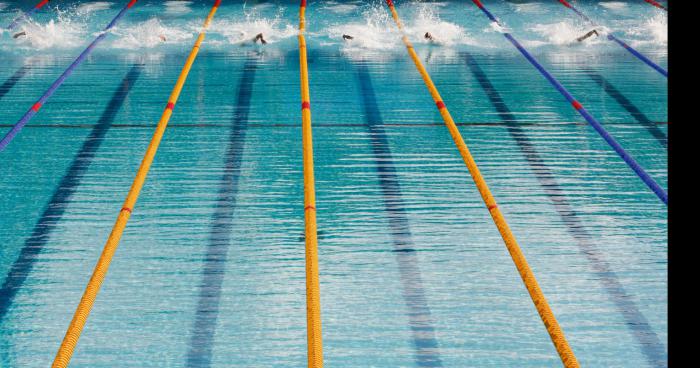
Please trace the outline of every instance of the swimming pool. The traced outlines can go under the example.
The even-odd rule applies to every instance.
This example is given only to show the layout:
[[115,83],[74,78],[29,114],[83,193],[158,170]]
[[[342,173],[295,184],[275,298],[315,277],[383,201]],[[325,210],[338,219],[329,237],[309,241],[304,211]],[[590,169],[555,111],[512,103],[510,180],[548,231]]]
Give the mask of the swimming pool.
[[[537,367],[561,364],[512,262],[382,2],[309,2],[307,35],[313,116],[324,355],[327,366],[403,367],[422,366]],[[303,366],[306,360],[304,230],[298,47],[296,38],[297,2],[223,1],[185,86],[145,186],[73,357],[72,366],[109,367],[116,366]],[[489,184],[582,366],[665,366],[667,358],[667,210],[599,136],[493,27],[471,2],[396,2],[409,34]],[[0,299],[0,363],[10,367],[47,366],[55,354],[179,72],[211,2],[139,1],[107,38],[1,154],[4,174],[0,178],[0,272],[4,281]],[[601,36],[582,45],[570,41],[591,29],[555,1],[525,2],[485,1],[486,5],[587,108],[665,189],[667,185],[667,90],[665,78]],[[1,34],[0,102],[2,131],[8,130],[121,7],[121,2],[61,2],[37,12],[22,39]],[[578,2],[578,7],[666,68],[665,13],[641,1]],[[3,2],[0,8],[3,25],[34,1]],[[260,31],[266,35],[268,45],[241,45]],[[431,46],[420,36],[429,31],[444,44]],[[356,38],[344,43],[342,33]]]

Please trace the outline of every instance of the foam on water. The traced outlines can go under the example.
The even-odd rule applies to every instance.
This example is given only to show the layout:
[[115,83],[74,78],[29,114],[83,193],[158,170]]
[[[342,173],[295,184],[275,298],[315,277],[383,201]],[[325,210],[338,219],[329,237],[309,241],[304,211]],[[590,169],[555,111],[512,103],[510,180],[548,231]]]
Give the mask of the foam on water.
[[628,5],[624,2],[616,1],[611,1],[607,2],[600,2],[599,4],[604,7],[608,9],[617,11],[625,9]]
[[533,2],[529,3],[516,3],[510,4],[516,9],[514,10],[518,13],[535,13],[541,11],[543,7],[541,3],[536,2]]
[[664,14],[657,14],[657,15],[647,20],[644,25],[649,32],[654,38],[654,41],[657,43],[667,44],[668,40],[668,29],[667,16]]
[[94,2],[86,3],[79,5],[76,9],[76,14],[85,14],[92,13],[98,11],[110,9],[112,5],[111,3],[102,1],[96,1]]
[[166,1],[164,4],[166,8],[165,11],[166,14],[176,15],[189,13],[193,10],[189,7],[192,5],[192,1],[180,0],[182,1],[176,1],[170,0],[172,1]]
[[[181,27],[169,27],[163,24],[159,19],[154,17],[146,21],[138,23],[129,27],[115,29],[113,32],[118,39],[112,43],[112,47],[116,48],[127,49],[152,48],[160,46],[164,44],[179,44],[194,37],[194,32],[182,29]],[[164,41],[161,37],[164,37]]]
[[476,41],[470,37],[462,27],[456,24],[442,20],[434,10],[433,4],[420,4],[415,16],[405,27],[406,31],[414,42],[427,43],[431,42],[423,37],[427,31],[434,37],[435,43],[446,46],[459,45],[477,45]]
[[[404,47],[393,20],[387,11],[381,6],[370,6],[362,12],[361,22],[355,22],[331,25],[325,29],[325,34],[330,40],[329,44],[342,43],[343,52],[351,53],[357,50],[396,50]],[[413,11],[414,16],[403,23],[406,33],[414,44],[428,44],[448,46],[463,45],[477,45],[476,41],[468,35],[462,26],[442,20],[434,10],[436,4],[418,4],[418,8]],[[355,39],[347,41],[342,40],[342,34],[351,35]],[[434,41],[427,40],[424,36],[427,31],[432,34]]]
[[[449,18],[452,3],[442,2],[429,3],[409,2],[402,6],[401,12],[406,34],[417,47],[431,46],[435,55],[440,55],[439,47],[457,49],[463,46],[485,48],[510,48],[506,44],[494,42],[494,33],[501,33],[513,28],[512,32],[528,47],[568,47],[572,45],[597,45],[605,42],[605,28],[598,28],[600,35],[579,43],[575,39],[593,29],[572,18],[551,24],[536,19],[549,4],[541,2],[505,3],[514,18],[504,30],[490,22],[479,29],[470,24]],[[383,2],[339,1],[321,2],[316,13],[309,16],[308,40],[322,47],[336,47],[348,55],[360,52],[382,51],[401,52],[403,48],[399,33]],[[21,27],[29,35],[15,40],[1,29],[0,51],[45,52],[50,49],[66,49],[86,45],[114,14],[102,10],[114,8],[115,3],[104,1],[72,4],[63,9],[54,9],[58,15],[38,22],[31,20]],[[217,16],[210,28],[206,43],[221,48],[231,45],[249,45],[256,34],[262,33],[268,42],[267,49],[291,46],[297,33],[296,5],[266,3],[252,5],[245,2]],[[134,22],[126,18],[124,24],[119,24],[102,49],[135,50],[187,44],[201,29],[201,18],[190,16],[199,4],[191,0],[167,0],[160,11],[173,16],[160,18],[155,10],[150,18],[142,18]],[[610,25],[620,37],[634,45],[666,47],[667,41],[667,18],[664,13],[646,12],[643,16],[609,21]],[[599,3],[607,9],[632,8],[629,4],[619,1],[607,1]],[[423,37],[429,31],[435,39],[431,42]],[[508,11],[497,10],[499,15],[509,18]],[[342,40],[343,33],[355,38],[349,41]]]
[[294,37],[297,33],[296,26],[286,21],[282,18],[283,8],[279,8],[277,13],[273,18],[269,18],[259,15],[260,8],[254,6],[253,11],[245,13],[245,19],[241,20],[220,19],[213,22],[209,32],[212,34],[217,34],[223,37],[224,41],[218,40],[214,40],[211,44],[229,44],[238,45],[250,43],[257,34],[262,33],[265,39],[270,45]]
[[598,44],[604,42],[605,38],[603,34],[604,30],[601,26],[595,29],[599,31],[599,37],[592,36],[583,42],[579,42],[575,40],[594,28],[591,27],[585,28],[567,21],[562,21],[557,23],[545,24],[539,24],[532,27],[530,29],[544,38],[544,40],[523,42],[527,45],[533,46],[552,45],[564,46],[569,45],[578,45],[576,44],[587,45]]
[[668,31],[667,16],[664,14],[658,14],[645,20],[641,27],[631,27],[626,33],[636,38],[630,42],[633,46],[640,45],[666,47],[668,40]]
[[1,2],[0,3],[0,11],[4,10],[8,5],[8,4]]
[[[7,47],[38,50],[55,49],[63,49],[72,48],[86,43],[88,35],[86,29],[86,24],[77,19],[72,19],[59,13],[57,21],[52,19],[45,23],[40,23],[30,20],[23,25],[22,29],[27,35],[11,41],[11,45],[7,45]],[[2,49],[6,49],[5,44]]]
[[371,7],[363,11],[361,21],[348,23],[331,25],[325,29],[325,34],[330,40],[329,44],[337,44],[343,42],[342,35],[346,34],[351,36],[355,39],[344,42],[343,47],[344,51],[351,51],[364,49],[373,50],[385,50],[400,47],[400,41],[393,27],[392,21],[388,14],[380,7]]
[[489,33],[495,32],[498,33],[512,33],[510,29],[505,25],[501,23],[501,24],[494,22],[489,22],[489,24],[484,30],[484,32]]
[[355,4],[340,3],[333,1],[327,1],[321,9],[326,10],[332,12],[336,14],[347,14],[357,9],[359,5]]

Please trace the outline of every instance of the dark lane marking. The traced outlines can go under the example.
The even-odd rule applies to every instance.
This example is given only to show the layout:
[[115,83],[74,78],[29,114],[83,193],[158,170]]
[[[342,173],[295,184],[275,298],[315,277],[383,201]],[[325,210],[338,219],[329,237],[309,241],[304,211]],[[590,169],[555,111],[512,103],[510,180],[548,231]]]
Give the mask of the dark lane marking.
[[202,272],[199,296],[193,332],[190,340],[187,358],[187,367],[207,367],[211,366],[213,344],[219,311],[221,291],[224,278],[236,204],[236,197],[239,190],[239,182],[242,158],[244,152],[247,127],[254,79],[257,65],[254,61],[249,59],[244,65],[241,78],[238,87],[236,108],[233,115],[228,147],[224,157],[224,173],[221,179],[215,212],[212,217],[211,230]]
[[616,100],[618,104],[626,110],[635,119],[656,138],[660,145],[666,148],[668,139],[666,134],[661,130],[655,122],[650,119],[625,96],[617,88],[601,75],[590,68],[587,68],[583,70],[589,77],[601,87],[602,87],[609,96]]
[[421,367],[442,367],[438,341],[435,335],[435,328],[426,296],[411,233],[410,226],[402,199],[401,187],[393,162],[392,155],[387,137],[383,127],[382,117],[377,104],[373,86],[366,65],[357,64],[358,79],[362,95],[366,122],[382,191],[385,209],[388,214],[388,219],[393,240],[394,253],[398,264],[403,297],[408,309],[409,325],[412,331],[412,337],[415,350],[414,357],[417,365]]
[[0,100],[12,89],[17,82],[25,76],[27,72],[30,68],[30,66],[25,64],[21,67],[0,86]]
[[17,293],[23,285],[52,233],[60,221],[72,197],[88,169],[113,121],[127,97],[132,87],[141,74],[143,66],[138,64],[133,66],[122,81],[97,123],[92,126],[92,130],[73,160],[35,226],[30,236],[26,239],[19,256],[11,266],[0,291],[0,324],[7,314]]
[[565,224],[570,235],[575,239],[580,250],[587,258],[596,276],[602,283],[608,294],[609,299],[612,300],[623,317],[628,327],[637,340],[644,355],[650,365],[654,367],[667,367],[667,355],[661,341],[635,303],[631,295],[627,293],[611,266],[606,260],[604,255],[592,241],[592,237],[585,228],[584,224],[566,198],[566,194],[557,181],[555,176],[537,152],[537,148],[530,140],[496,89],[473,57],[467,53],[462,53],[467,64],[501,118],[508,125],[508,130],[535,174],[542,187]]
[[[317,240],[320,241],[324,239],[325,239],[325,234],[326,234],[324,230],[318,230],[317,233]],[[299,242],[305,242],[305,233],[301,233],[298,239]]]
[[[26,125],[25,128],[49,128],[72,129],[81,129],[92,128],[94,125],[86,124],[34,124],[32,125]],[[167,128],[229,128],[230,124],[211,124],[204,123],[200,124],[169,124]],[[587,126],[587,123],[577,122],[519,122],[519,126],[547,126],[572,125]],[[425,127],[444,126],[444,122],[436,122],[434,123],[384,123],[380,126],[387,127]],[[268,128],[285,127],[298,128],[300,124],[288,123],[290,124],[278,123],[271,124],[247,124],[248,128]],[[459,126],[503,126],[508,124],[503,122],[464,122],[455,124]],[[317,124],[313,127],[325,128],[323,127],[365,127],[366,124],[344,123],[326,124]],[[146,128],[151,129],[156,126],[152,124],[113,124],[110,128]],[[612,122],[605,125],[615,125],[626,126],[637,125],[637,122]],[[668,122],[651,122],[656,125],[668,125]],[[0,128],[12,127],[12,124],[0,124]]]

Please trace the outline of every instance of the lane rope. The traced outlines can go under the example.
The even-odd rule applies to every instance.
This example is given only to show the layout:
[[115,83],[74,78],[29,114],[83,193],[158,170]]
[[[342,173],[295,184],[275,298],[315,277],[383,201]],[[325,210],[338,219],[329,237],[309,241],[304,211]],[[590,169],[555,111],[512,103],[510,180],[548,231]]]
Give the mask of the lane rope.
[[668,9],[664,6],[658,2],[654,0],[643,0],[646,2],[652,5],[665,11],[668,11]]
[[105,277],[124,230],[130,217],[153,161],[160,143],[189,72],[196,58],[210,23],[220,4],[221,0],[216,0],[205,21],[202,29],[189,55],[172,91],[165,109],[159,121],[134,180],[99,259],[96,265],[60,347],[53,362],[52,368],[67,368],[81,333],[84,327],[102,283]]
[[[600,122],[589,113],[558,80],[557,80],[508,32],[501,32],[541,74],[569,101],[574,108],[596,131],[613,149],[639,177],[656,195],[664,204],[668,204],[668,197],[666,192],[637,162],[605,129]],[[483,12],[488,18],[502,29],[506,29],[489,10],[484,6],[480,0],[472,0]]]
[[[625,42],[616,37],[611,31],[607,35],[608,40],[612,41],[624,48],[633,55],[643,62],[657,71],[665,77],[668,77],[668,72],[663,68],[657,64],[652,61],[644,55]],[[593,26],[598,26],[595,22],[576,8],[570,3],[566,0],[558,0],[561,4],[570,9],[580,17]]]
[[13,126],[0,141],[0,152],[4,150],[29,121],[34,117],[45,103],[74,71],[87,57],[100,42],[106,37],[108,33],[119,21],[124,15],[138,0],[130,0],[127,5],[123,8],[107,26],[68,67],[53,83],[45,92],[27,111]]
[[565,367],[570,368],[578,368],[579,364],[537,281],[514,235],[510,229],[476,163],[432,80],[405,33],[401,22],[392,0],[386,0],[395,22],[402,35],[402,39],[412,59],[423,79],[467,167],[484,203],[488,210],[502,238],[536,308]]
[[307,50],[305,37],[306,25],[305,13],[307,0],[301,0],[299,14],[299,36],[298,34],[300,63],[302,130],[304,185],[305,242],[306,295],[307,333],[307,356],[309,368],[319,368],[323,367],[321,315],[318,252],[314,171],[313,146],[307,59]]
[[32,8],[26,11],[22,14],[14,19],[10,25],[5,28],[9,31],[13,30],[23,22],[31,17],[35,13],[47,4],[51,0],[42,0],[36,5]]

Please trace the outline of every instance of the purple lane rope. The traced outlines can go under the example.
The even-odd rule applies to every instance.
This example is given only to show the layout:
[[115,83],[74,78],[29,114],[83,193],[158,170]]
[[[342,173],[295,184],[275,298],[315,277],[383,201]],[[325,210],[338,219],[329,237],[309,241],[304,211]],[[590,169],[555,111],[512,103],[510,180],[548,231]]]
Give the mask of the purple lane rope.
[[[509,33],[504,31],[503,34],[543,76],[564,96],[579,113],[613,149],[657,196],[664,204],[668,204],[668,197],[666,192],[636,161],[604,128],[567,90]],[[480,0],[472,0],[484,13],[489,19],[501,28],[504,28],[493,14],[482,4]]]
[[138,0],[131,0],[117,15],[99,35],[75,60],[59,77],[40,98],[20,119],[5,135],[0,142],[0,152],[4,150],[14,138],[22,129],[26,125],[28,121],[32,119],[43,105],[55,92],[60,86],[86,58],[95,47],[100,42],[107,36],[108,32]]
[[49,2],[51,0],[42,0],[36,5],[32,8],[28,10],[13,20],[13,21],[10,25],[5,28],[10,31],[14,29],[25,20],[28,19],[36,12]]
[[[663,75],[663,76],[668,77],[668,72],[662,67],[655,63],[625,42],[621,40],[615,36],[610,32],[607,36],[608,39],[614,42],[624,48],[633,55]],[[588,17],[572,5],[566,0],[558,0],[561,4],[575,12],[577,15],[589,23],[595,26],[595,23]]]

